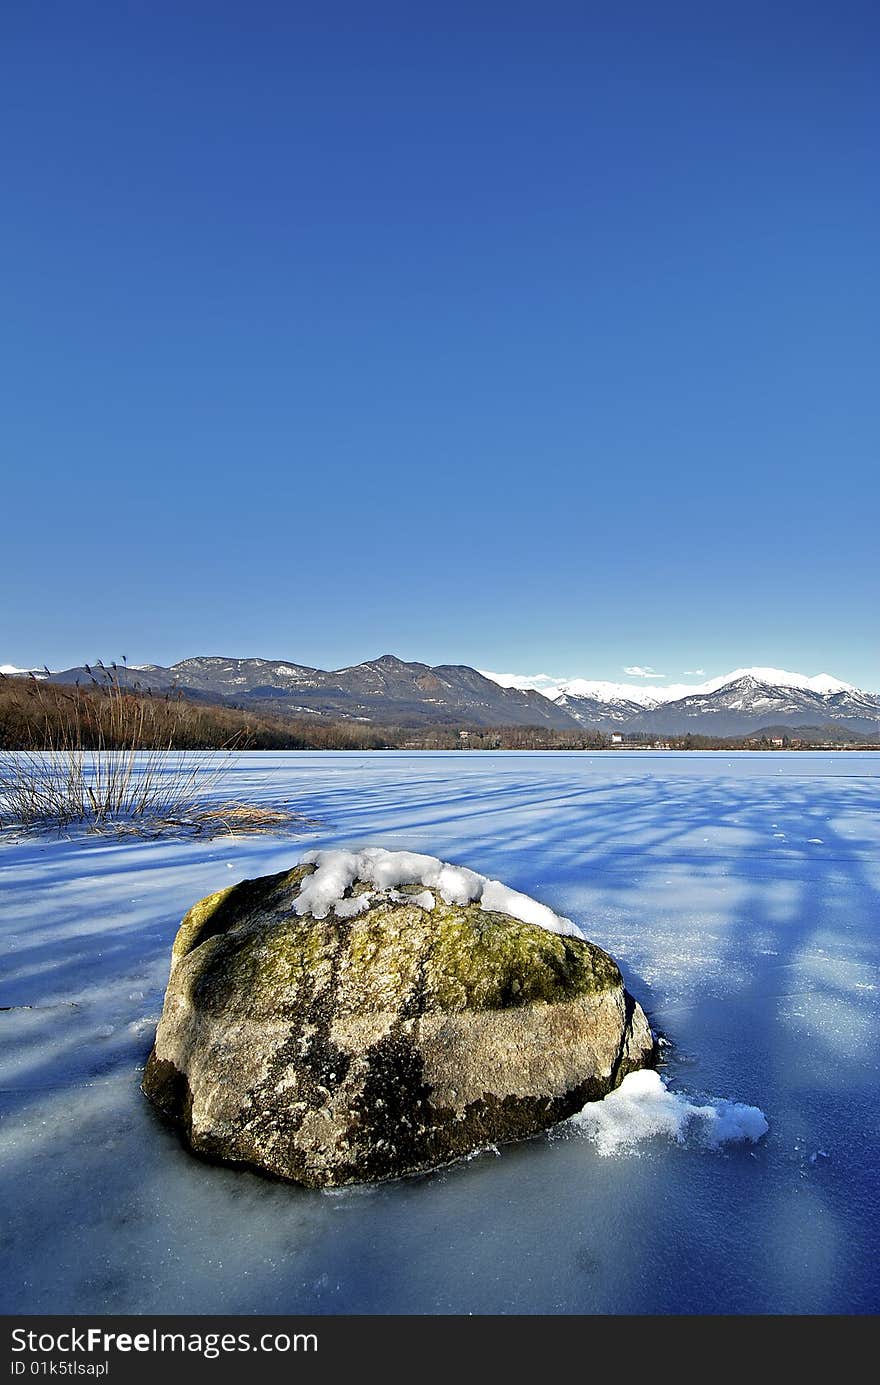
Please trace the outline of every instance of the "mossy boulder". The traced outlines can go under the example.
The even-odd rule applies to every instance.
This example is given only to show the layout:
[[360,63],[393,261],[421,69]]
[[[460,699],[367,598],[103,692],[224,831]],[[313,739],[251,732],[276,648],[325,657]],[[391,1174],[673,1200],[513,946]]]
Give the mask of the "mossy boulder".
[[[479,1148],[537,1134],[597,1099],[653,1057],[653,1040],[642,1010],[629,998],[614,960],[595,945],[472,904],[448,904],[435,894],[432,909],[419,882],[370,897],[370,906],[353,916],[297,914],[296,899],[312,864],[241,884],[199,901],[185,916],[175,941],[164,1008],[142,1087],[152,1102],[178,1126],[194,1151],[312,1186],[331,1186],[391,1178],[436,1167]],[[355,881],[348,898],[369,887]]]

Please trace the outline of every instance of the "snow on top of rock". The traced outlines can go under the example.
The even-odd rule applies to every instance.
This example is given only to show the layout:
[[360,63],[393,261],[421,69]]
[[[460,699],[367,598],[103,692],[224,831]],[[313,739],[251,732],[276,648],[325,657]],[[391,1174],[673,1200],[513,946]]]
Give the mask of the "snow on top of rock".
[[[464,905],[478,901],[484,910],[505,913],[522,922],[538,926],[550,932],[580,938],[584,935],[573,921],[558,915],[537,900],[467,868],[446,863],[432,856],[406,851],[392,851],[376,846],[357,851],[339,849],[310,851],[301,858],[301,864],[315,864],[316,870],[303,880],[295,905],[296,914],[324,918],[332,910],[341,918],[354,917],[378,901],[377,894],[393,902],[407,901],[427,910],[435,907],[434,890],[446,904]],[[346,892],[358,881],[374,885],[377,891],[346,898]],[[400,895],[396,887],[405,884],[420,884],[426,888],[418,895]]]

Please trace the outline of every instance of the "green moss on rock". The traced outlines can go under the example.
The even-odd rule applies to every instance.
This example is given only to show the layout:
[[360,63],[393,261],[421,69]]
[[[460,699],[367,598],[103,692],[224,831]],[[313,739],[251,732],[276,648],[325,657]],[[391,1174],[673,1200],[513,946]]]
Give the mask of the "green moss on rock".
[[435,936],[425,966],[425,987],[433,1003],[431,1008],[454,1009],[502,1009],[541,1002],[552,1003],[602,991],[621,984],[619,969],[609,956],[587,941],[551,933],[539,927],[471,905],[462,908],[438,905],[431,915]]
[[205,897],[192,906],[183,919],[173,944],[172,956],[176,962],[209,938],[220,934],[271,906],[273,897],[287,894],[291,886],[299,886],[303,878],[314,871],[313,865],[302,865],[293,870],[251,880],[245,880]]
[[[323,920],[296,916],[293,906],[299,884],[314,867],[308,866],[255,880],[247,880],[196,903],[184,918],[174,944],[175,962],[213,941],[210,958],[205,957],[198,983],[198,1000],[215,1008],[241,998],[251,1011],[270,1013],[278,1004],[296,1004],[304,990],[311,993],[330,959],[339,954],[339,1002],[343,1010],[387,1008],[418,989],[417,1011],[503,1009],[540,1002],[551,1003],[620,986],[620,972],[611,958],[590,942],[554,934],[501,913],[482,910],[479,904],[449,905],[439,900],[429,912],[412,902],[381,900],[353,919],[337,919],[333,913]],[[404,886],[400,893],[420,892],[424,887]]]

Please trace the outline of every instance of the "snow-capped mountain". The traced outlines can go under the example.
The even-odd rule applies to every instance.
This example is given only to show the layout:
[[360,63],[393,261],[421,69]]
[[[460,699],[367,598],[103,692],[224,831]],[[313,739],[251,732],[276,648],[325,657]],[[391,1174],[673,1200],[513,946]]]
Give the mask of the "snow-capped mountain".
[[650,687],[596,680],[572,679],[561,683],[552,698],[558,702],[563,698],[580,699],[622,707],[652,707],[658,705],[663,699],[660,695],[663,690]]
[[504,687],[532,688],[557,701],[560,697],[583,698],[602,703],[634,704],[640,707],[653,707],[694,695],[714,692],[737,680],[749,677],[769,686],[795,688],[825,694],[859,691],[852,685],[825,673],[811,676],[769,667],[738,668],[729,673],[695,684],[678,683],[659,686],[647,684],[580,679],[555,679],[545,674],[538,675],[533,681],[522,675],[493,673],[483,670],[484,674]]
[[[874,734],[880,731],[880,698],[826,673],[812,676],[769,667],[737,669],[697,684],[671,684],[662,686],[580,679],[551,681],[545,674],[542,691],[584,727],[675,734],[693,733],[736,736],[769,725],[824,725],[838,721],[855,731]],[[490,675],[505,685],[526,686],[516,675]]]
[[564,690],[555,701],[584,726],[601,727],[612,725],[630,730],[680,734],[688,732],[732,737],[770,725],[823,725],[839,721],[852,730],[872,734],[880,730],[880,698],[825,674],[813,678],[769,669],[740,670],[683,692],[680,688],[644,689],[639,704],[616,691],[612,696],[583,695]]
[[[385,725],[529,726],[678,735],[690,732],[723,737],[744,735],[769,727],[842,727],[859,735],[880,736],[880,697],[824,673],[812,676],[771,668],[740,669],[698,684],[652,685],[538,676],[541,688],[531,688],[525,675],[489,674],[464,665],[431,665],[405,661],[391,654],[331,672],[290,661],[212,656],[187,658],[169,667],[152,664],[117,667],[112,675],[126,685],[161,694],[173,689],[198,700],[254,705],[285,715],[350,719]],[[107,676],[83,666],[48,675],[53,682],[86,684]]]
[[860,691],[848,685],[821,691],[809,686],[766,682],[750,673],[745,673],[714,690],[691,695],[663,705],[643,715],[641,725],[645,729],[678,733],[699,728],[701,734],[736,735],[770,725],[821,725],[838,721],[853,730],[872,733],[880,729],[880,698]]
[[556,705],[564,710],[580,725],[592,729],[606,729],[612,727],[616,730],[632,726],[646,710],[645,706],[622,698],[599,699],[580,695],[571,695],[564,693],[554,700]]
[[858,691],[852,685],[825,673],[814,676],[810,676],[765,666],[739,669],[696,685],[674,684],[659,688],[647,688],[643,689],[649,700],[644,705],[658,705],[691,696],[716,692],[734,682],[744,679],[751,679],[763,685],[780,688],[790,688],[817,693],[822,695]]

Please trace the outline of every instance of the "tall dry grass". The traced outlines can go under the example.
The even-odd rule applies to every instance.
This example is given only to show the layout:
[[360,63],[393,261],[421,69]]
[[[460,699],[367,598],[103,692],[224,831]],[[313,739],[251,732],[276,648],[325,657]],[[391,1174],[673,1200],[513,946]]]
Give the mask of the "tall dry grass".
[[206,752],[181,749],[175,742],[175,723],[161,700],[152,701],[124,684],[125,669],[101,664],[87,670],[91,683],[87,691],[50,684],[34,678],[28,680],[27,700],[16,699],[16,710],[26,723],[18,729],[19,742],[29,748],[0,751],[0,825],[30,828],[63,827],[79,824],[99,829],[159,822],[191,825],[195,814],[216,813],[218,805],[212,800],[233,751],[242,747],[243,737],[235,736],[220,748]]

